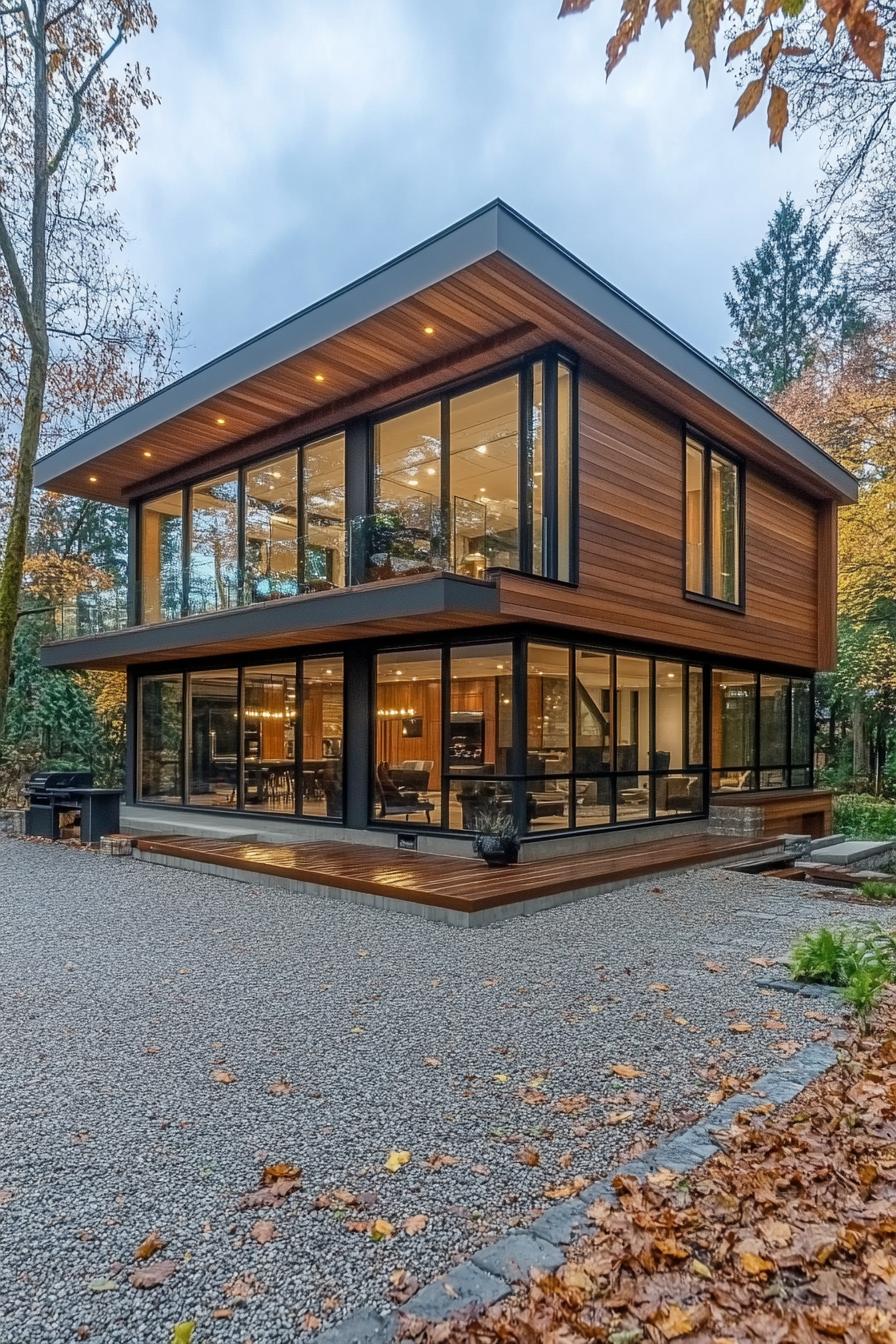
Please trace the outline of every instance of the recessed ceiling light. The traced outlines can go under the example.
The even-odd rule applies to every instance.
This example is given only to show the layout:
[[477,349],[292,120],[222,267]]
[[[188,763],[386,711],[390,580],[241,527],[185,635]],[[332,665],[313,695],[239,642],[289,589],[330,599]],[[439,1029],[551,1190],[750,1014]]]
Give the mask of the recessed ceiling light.
[[434,334],[435,328],[431,325],[425,325],[423,328],[424,334],[430,336]]
[[92,483],[97,483],[98,478],[94,475],[90,475],[92,476],[89,476],[89,482]]
[[222,416],[217,416],[215,422],[218,426],[222,426],[226,424],[226,419]]
[[426,474],[430,476],[436,476],[436,469],[433,467],[428,467],[426,470]]
[[318,383],[323,383],[326,379],[322,373],[316,373],[314,376],[314,381]]
[[151,458],[152,454],[150,450],[143,450],[143,456],[146,458]]

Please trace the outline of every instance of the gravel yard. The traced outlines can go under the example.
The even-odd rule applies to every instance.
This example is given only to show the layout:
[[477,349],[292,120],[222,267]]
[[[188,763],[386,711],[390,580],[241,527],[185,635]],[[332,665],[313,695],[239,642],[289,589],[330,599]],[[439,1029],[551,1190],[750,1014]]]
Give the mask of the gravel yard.
[[[768,1068],[820,1030],[818,1004],[755,988],[751,957],[783,955],[798,930],[862,916],[847,906],[806,899],[794,883],[707,870],[652,881],[492,928],[461,931],[410,917],[294,897],[280,892],[51,845],[0,840],[0,996],[0,1341],[16,1344],[82,1339],[167,1344],[176,1321],[197,1319],[196,1344],[295,1341],[363,1303],[386,1304],[391,1274],[400,1269],[424,1282],[498,1233],[528,1221],[576,1176],[596,1178],[642,1135],[652,1141],[708,1109],[720,1075]],[[302,1184],[274,1207],[240,1208],[240,1197],[259,1188],[263,1166],[278,1161],[302,1168]],[[130,1284],[136,1247],[155,1229],[168,1243],[146,1266],[168,1258],[177,1265],[162,1286],[139,1289]],[[339,1187],[359,1201],[347,1209],[313,1204]],[[376,1242],[365,1227],[381,1218],[396,1234]],[[411,1156],[393,1175],[384,1166],[392,1149]],[[262,1245],[251,1234],[258,1223],[273,1224],[274,1239]],[[620,1078],[611,1066],[631,1065],[644,1076]]]

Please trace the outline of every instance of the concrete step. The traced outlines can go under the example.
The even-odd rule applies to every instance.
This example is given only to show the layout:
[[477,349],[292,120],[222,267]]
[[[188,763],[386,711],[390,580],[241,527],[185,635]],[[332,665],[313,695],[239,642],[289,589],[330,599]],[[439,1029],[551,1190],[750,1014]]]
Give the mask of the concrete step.
[[852,867],[856,866],[869,867],[873,866],[873,860],[881,860],[896,849],[896,840],[878,841],[865,841],[848,840],[812,850],[812,861],[826,865]]

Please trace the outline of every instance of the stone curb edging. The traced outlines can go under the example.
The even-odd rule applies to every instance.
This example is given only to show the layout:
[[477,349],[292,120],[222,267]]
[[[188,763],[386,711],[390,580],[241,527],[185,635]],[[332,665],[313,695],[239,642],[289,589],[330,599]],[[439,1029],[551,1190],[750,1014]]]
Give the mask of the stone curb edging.
[[508,1234],[480,1250],[420,1290],[399,1310],[384,1315],[372,1308],[360,1309],[318,1337],[322,1344],[388,1344],[396,1338],[400,1315],[412,1316],[434,1324],[490,1306],[511,1294],[516,1286],[527,1281],[533,1269],[551,1270],[559,1268],[566,1258],[563,1249],[591,1229],[586,1209],[597,1200],[618,1203],[612,1183],[616,1175],[632,1175],[642,1180],[649,1173],[665,1167],[682,1174],[690,1173],[721,1150],[714,1136],[729,1127],[739,1111],[749,1109],[767,1100],[781,1106],[794,1099],[806,1086],[837,1062],[837,1054],[829,1044],[819,1043],[807,1046],[798,1056],[760,1077],[750,1093],[738,1093],[716,1106],[701,1121],[581,1191],[579,1195],[553,1205],[526,1229]]

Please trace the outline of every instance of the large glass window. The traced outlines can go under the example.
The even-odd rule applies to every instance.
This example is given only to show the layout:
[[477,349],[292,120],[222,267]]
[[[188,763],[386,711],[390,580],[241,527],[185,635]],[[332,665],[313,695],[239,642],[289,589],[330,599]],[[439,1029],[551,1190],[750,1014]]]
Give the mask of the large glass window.
[[340,433],[306,445],[301,450],[302,545],[303,549],[301,572],[305,589],[323,589],[344,586],[346,557],[345,520],[345,436]]
[[296,739],[296,691],[295,664],[246,667],[243,678],[243,805],[248,810],[291,813],[295,811]]
[[236,605],[240,602],[238,509],[239,487],[238,474],[234,472],[216,476],[192,487],[190,491],[190,558],[187,587],[187,609],[190,614],[225,609]]
[[374,734],[373,820],[441,825],[442,698],[441,649],[416,649],[379,654],[376,659],[376,716]]
[[245,579],[246,601],[253,602],[294,595],[298,592],[298,498],[297,459],[294,451],[248,469],[245,478]]
[[719,791],[745,791],[755,787],[756,677],[753,673],[713,668],[712,679],[711,732],[712,752],[713,788]]
[[301,768],[300,810],[303,816],[341,819],[343,814],[344,671],[342,658],[329,656],[322,658],[307,658],[302,663]]
[[456,572],[479,578],[492,567],[519,568],[519,383],[516,375],[451,398],[450,405],[450,472],[453,526],[451,539],[452,567]]
[[531,367],[531,401],[529,435],[530,451],[529,472],[531,499],[532,573],[540,575],[544,572],[545,516],[544,499],[544,364],[540,360]]
[[374,431],[374,518],[367,520],[367,534],[362,540],[365,553],[364,578],[369,579],[388,578],[428,571],[437,566],[442,552],[441,499],[441,404],[437,402],[378,423]]
[[570,654],[567,647],[531,643],[528,648],[526,738],[526,809],[529,831],[565,829],[571,825],[569,776],[572,769],[572,725],[569,671]]
[[616,787],[617,821],[645,820],[650,814],[650,777],[640,772],[652,769],[650,756],[651,720],[650,661],[644,658],[616,656]]
[[687,591],[727,604],[738,605],[742,598],[741,551],[741,469],[734,460],[692,436],[688,436],[685,461],[685,532],[685,578]]
[[453,647],[449,653],[450,682],[446,752],[449,829],[475,831],[477,815],[486,807],[498,806],[512,814],[514,786],[509,777],[512,768],[511,753],[513,742],[513,645],[507,642]]
[[790,681],[789,677],[773,676],[762,674],[759,684],[759,740],[760,788],[781,788],[787,786],[788,736],[788,720],[790,693]]
[[238,672],[235,668],[191,673],[188,679],[189,737],[189,804],[210,808],[235,808],[237,801],[238,746],[239,728]]
[[139,696],[138,777],[138,795],[142,800],[179,805],[182,801],[183,781],[183,678],[181,674],[145,677],[141,680]]
[[576,825],[587,827],[610,824],[613,813],[612,799],[613,759],[612,659],[610,654],[579,649],[575,655],[576,700],[575,705],[575,752],[574,763],[577,776],[576,791]]
[[790,783],[792,787],[809,786],[812,781],[811,757],[812,737],[812,710],[813,696],[811,679],[793,677],[791,691],[791,770]]
[[183,588],[183,523],[182,518],[183,500],[182,491],[176,491],[143,504],[141,512],[140,541],[140,620],[145,623],[176,619],[182,615]]
[[557,553],[556,578],[568,582],[571,577],[572,531],[573,523],[573,463],[574,417],[573,375],[570,367],[560,360],[557,366],[557,442],[556,465],[557,489]]

